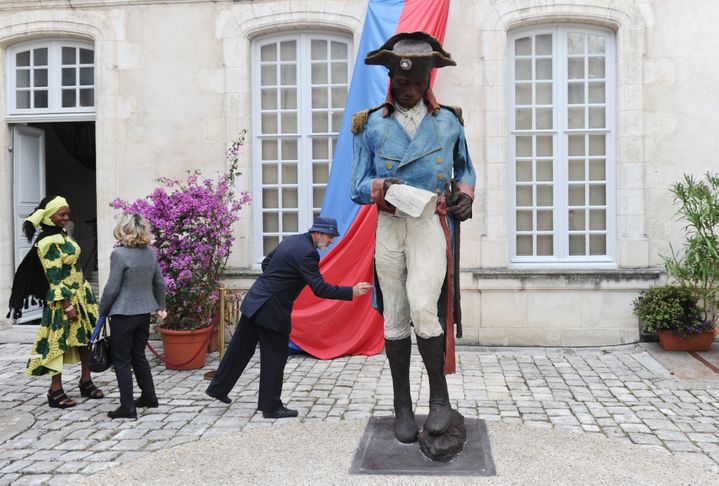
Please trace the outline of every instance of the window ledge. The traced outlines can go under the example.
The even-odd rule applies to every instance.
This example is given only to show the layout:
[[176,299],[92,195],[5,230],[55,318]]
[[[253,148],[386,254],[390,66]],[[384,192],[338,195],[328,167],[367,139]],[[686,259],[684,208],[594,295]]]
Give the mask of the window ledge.
[[480,280],[495,280],[506,279],[526,281],[537,280],[564,280],[572,282],[613,281],[617,282],[642,280],[647,281],[656,281],[665,273],[663,268],[656,267],[621,269],[523,269],[513,269],[498,267],[482,268],[472,270],[473,278]]

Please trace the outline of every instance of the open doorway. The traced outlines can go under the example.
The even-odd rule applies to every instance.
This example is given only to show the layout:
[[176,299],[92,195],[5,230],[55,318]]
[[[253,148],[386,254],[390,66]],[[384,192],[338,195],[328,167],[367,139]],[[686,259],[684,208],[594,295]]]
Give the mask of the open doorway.
[[[92,120],[79,122],[64,122],[32,123],[16,126],[16,135],[23,133],[24,139],[16,136],[14,155],[14,205],[16,209],[15,223],[21,225],[22,221],[45,195],[51,194],[64,196],[70,205],[72,226],[68,230],[78,243],[81,249],[80,263],[85,277],[97,292],[98,288],[97,269],[97,228],[96,167],[95,124]],[[29,309],[17,323],[36,323],[40,316],[40,309]],[[16,269],[29,247],[26,242],[16,242],[15,261]],[[38,196],[37,201],[33,201],[29,194]],[[16,236],[21,233],[16,227]]]

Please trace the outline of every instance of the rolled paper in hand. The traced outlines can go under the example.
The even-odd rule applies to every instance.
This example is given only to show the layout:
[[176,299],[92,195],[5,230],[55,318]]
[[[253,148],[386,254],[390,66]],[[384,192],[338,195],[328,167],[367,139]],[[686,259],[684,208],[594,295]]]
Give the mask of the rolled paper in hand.
[[388,189],[385,195],[385,200],[397,208],[396,215],[421,219],[430,219],[434,213],[437,199],[437,195],[432,192],[405,184],[393,184]]

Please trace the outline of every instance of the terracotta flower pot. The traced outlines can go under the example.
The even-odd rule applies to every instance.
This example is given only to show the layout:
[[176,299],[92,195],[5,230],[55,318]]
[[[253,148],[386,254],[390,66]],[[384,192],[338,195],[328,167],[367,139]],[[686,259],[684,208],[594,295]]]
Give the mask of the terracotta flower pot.
[[164,352],[167,369],[182,370],[198,369],[205,366],[207,353],[207,336],[212,327],[207,327],[191,331],[177,330],[170,330],[156,327],[162,336]]
[[710,351],[715,333],[715,329],[710,329],[701,333],[682,338],[678,336],[672,331],[663,330],[658,332],[660,345],[664,351]]

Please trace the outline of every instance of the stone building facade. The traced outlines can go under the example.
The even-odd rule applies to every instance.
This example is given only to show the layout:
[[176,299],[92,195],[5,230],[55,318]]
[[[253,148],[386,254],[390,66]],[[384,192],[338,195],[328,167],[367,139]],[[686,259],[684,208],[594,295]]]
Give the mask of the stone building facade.
[[[712,81],[719,70],[710,60],[718,44],[719,6],[712,0],[565,0],[452,0],[444,45],[459,65],[439,72],[434,89],[441,103],[463,107],[468,142],[478,176],[474,218],[463,226],[461,277],[465,344],[573,346],[611,345],[638,341],[638,324],[630,305],[640,290],[663,278],[661,255],[681,242],[681,226],[674,218],[669,186],[686,172],[697,174],[717,169],[713,119],[719,121],[719,94]],[[77,234],[87,256],[83,265],[103,283],[107,277],[114,213],[108,203],[116,197],[131,199],[147,194],[161,175],[181,176],[185,170],[198,168],[208,175],[224,168],[224,150],[242,129],[249,130],[239,186],[253,194],[253,208],[242,212],[228,285],[248,287],[266,249],[287,234],[305,229],[318,209],[366,11],[365,0],[237,0],[233,1],[149,0],[9,0],[0,4],[0,57],[4,60],[0,86],[0,157],[0,218],[13,224],[0,224],[0,301],[7,303],[15,265],[23,250],[17,223],[41,192],[66,193],[72,202]]]

